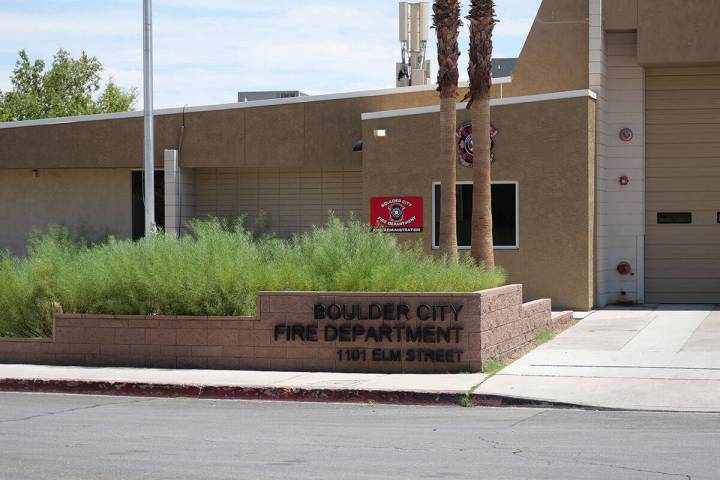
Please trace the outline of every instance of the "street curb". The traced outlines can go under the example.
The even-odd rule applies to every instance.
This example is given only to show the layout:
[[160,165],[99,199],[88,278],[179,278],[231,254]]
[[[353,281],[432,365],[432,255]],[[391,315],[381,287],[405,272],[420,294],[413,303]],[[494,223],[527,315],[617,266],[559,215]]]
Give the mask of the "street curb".
[[501,407],[572,408],[588,409],[590,407],[555,402],[491,395],[425,391],[398,391],[337,388],[304,388],[244,385],[240,386],[229,386],[186,384],[165,384],[159,383],[70,380],[10,379],[0,379],[0,392],[52,393],[173,398],[228,399],[362,403],[396,404],[401,405],[457,405]]

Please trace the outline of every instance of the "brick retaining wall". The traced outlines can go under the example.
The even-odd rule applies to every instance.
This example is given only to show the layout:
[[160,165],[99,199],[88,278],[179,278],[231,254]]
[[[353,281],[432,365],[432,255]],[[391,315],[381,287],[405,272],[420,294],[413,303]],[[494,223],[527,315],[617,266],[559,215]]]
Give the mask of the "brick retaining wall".
[[[0,363],[177,368],[311,371],[441,373],[451,371],[479,371],[483,362],[508,355],[531,342],[540,330],[551,326],[550,300],[543,300],[522,304],[522,287],[518,284],[472,293],[371,293],[259,292],[256,317],[134,316],[79,314],[57,314],[54,319],[53,337],[45,339],[0,339]],[[361,316],[382,313],[379,319],[333,319],[339,312],[336,306],[345,305],[348,312],[360,312]],[[316,303],[330,307],[325,319],[316,318]]]

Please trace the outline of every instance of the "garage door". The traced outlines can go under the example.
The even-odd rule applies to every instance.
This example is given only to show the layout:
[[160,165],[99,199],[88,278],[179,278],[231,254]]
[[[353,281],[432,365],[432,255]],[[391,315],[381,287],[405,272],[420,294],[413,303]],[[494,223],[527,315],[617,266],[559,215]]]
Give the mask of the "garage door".
[[646,267],[645,298],[648,303],[720,303],[720,67],[697,68],[659,68],[646,70]]

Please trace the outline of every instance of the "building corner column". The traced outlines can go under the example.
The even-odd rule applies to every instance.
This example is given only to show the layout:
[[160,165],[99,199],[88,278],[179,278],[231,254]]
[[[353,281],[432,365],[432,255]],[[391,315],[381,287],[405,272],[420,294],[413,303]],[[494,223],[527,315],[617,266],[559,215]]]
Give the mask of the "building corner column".
[[603,22],[603,0],[589,0],[589,88],[597,93],[596,113],[596,261],[596,304],[600,307],[613,303],[644,303],[644,297],[645,169],[644,151],[645,133],[645,97],[644,70],[637,60],[637,32],[606,32]]
[[181,168],[178,150],[167,148],[164,152],[165,220],[165,229],[166,233],[180,236],[185,230],[187,221],[193,217],[194,206],[193,183],[193,170]]
[[605,217],[607,210],[607,163],[606,159],[607,151],[606,134],[607,130],[606,117],[606,92],[607,60],[604,29],[602,23],[603,0],[588,0],[589,26],[588,60],[589,88],[596,93],[596,146],[595,150],[596,158],[595,162],[596,170],[595,186],[596,190],[595,255],[595,303],[600,307],[607,305],[608,301],[607,288],[609,273],[607,267],[607,242],[605,224]]

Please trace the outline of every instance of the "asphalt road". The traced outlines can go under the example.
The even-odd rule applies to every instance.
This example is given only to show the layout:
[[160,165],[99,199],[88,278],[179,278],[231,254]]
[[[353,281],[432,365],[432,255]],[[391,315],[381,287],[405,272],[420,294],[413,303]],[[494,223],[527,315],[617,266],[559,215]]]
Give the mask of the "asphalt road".
[[487,479],[715,479],[720,477],[720,415],[652,413],[598,412],[567,410],[436,407],[136,398],[34,394],[0,394],[0,479],[174,479],[348,478]]

